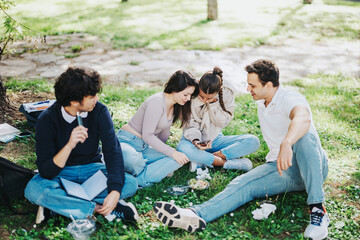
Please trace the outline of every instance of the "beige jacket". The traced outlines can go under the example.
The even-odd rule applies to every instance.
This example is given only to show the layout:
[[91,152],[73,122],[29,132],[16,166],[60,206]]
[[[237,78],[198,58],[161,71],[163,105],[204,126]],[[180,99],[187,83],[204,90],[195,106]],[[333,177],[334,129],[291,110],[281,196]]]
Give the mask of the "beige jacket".
[[[199,97],[192,100],[191,105],[191,118],[188,124],[185,125],[183,131],[184,137],[191,142],[195,139],[204,140],[213,140],[221,133],[221,129],[227,126],[230,121],[232,120],[235,107],[234,98],[234,94],[230,87],[223,86],[223,97],[224,105],[227,110],[233,114],[231,115],[226,112],[221,108],[219,100],[214,103],[209,103],[205,104],[200,101]],[[217,94],[217,100],[219,97]]]

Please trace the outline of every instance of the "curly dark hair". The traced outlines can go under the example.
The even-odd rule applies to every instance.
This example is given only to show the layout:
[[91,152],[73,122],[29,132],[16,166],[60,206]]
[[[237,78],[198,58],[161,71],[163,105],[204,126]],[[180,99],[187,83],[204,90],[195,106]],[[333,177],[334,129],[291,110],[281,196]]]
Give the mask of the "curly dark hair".
[[[165,85],[164,92],[167,93],[180,92],[190,86],[194,86],[195,90],[191,97],[191,99],[195,98],[198,94],[198,85],[195,78],[193,77],[191,73],[186,71],[180,70],[178,70],[173,74]],[[174,112],[173,123],[174,123],[178,120],[182,121],[181,122],[181,127],[186,123],[189,121],[191,112],[191,101],[189,101],[182,106],[178,104],[174,104]]]
[[256,73],[258,76],[262,85],[264,86],[267,82],[272,82],[274,87],[280,86],[279,85],[279,70],[275,63],[272,61],[268,59],[260,59],[256,61],[245,67],[245,71],[249,73]]
[[69,106],[71,101],[76,101],[80,103],[82,102],[83,98],[90,95],[94,96],[101,91],[101,78],[98,72],[92,69],[80,68],[69,67],[66,71],[59,76],[56,81],[54,86],[56,99],[58,104],[62,106]]

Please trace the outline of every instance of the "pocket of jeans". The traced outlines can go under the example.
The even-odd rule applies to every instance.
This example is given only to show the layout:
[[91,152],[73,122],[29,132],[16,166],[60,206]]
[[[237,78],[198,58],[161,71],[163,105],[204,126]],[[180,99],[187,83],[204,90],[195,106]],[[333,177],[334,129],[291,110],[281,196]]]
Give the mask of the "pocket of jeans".
[[122,130],[120,129],[117,134],[116,134],[119,141],[120,142],[127,142],[125,143],[131,142],[135,140],[136,136],[124,130]]

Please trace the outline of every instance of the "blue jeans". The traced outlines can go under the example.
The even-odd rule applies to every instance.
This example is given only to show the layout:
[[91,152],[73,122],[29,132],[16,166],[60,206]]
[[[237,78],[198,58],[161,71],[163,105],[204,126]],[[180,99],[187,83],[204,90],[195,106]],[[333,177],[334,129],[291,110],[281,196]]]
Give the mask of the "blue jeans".
[[[42,206],[64,216],[68,217],[72,216],[77,219],[82,219],[92,215],[95,209],[96,203],[102,204],[105,198],[108,194],[107,189],[106,189],[91,201],[85,200],[67,195],[66,191],[61,187],[60,178],[61,177],[77,183],[81,184],[98,171],[101,170],[107,177],[107,172],[104,163],[92,163],[85,165],[69,166],[64,168],[56,177],[50,180],[42,178],[39,174],[35,175],[29,182],[25,190],[25,197],[34,204]],[[135,178],[125,172],[125,183],[120,194],[120,198],[123,199],[130,197],[136,193],[137,187],[137,183]]]
[[232,180],[228,186],[221,192],[203,204],[192,207],[195,212],[207,222],[214,220],[223,215],[236,209],[246,203],[254,199],[262,198],[286,192],[306,190],[308,195],[307,204],[323,203],[325,199],[322,187],[328,172],[328,166],[325,152],[322,148],[318,138],[311,133],[307,133],[293,145],[293,155],[292,166],[283,172],[283,176],[280,176],[277,170],[276,161],[272,162],[268,162]]
[[249,134],[242,135],[224,136],[223,134],[219,134],[212,142],[212,148],[204,151],[199,149],[192,143],[188,140],[182,137],[177,147],[177,150],[184,153],[189,157],[190,161],[202,164],[209,166],[213,164],[215,155],[211,154],[221,150],[222,154],[225,155],[226,159],[237,159],[241,157],[252,153],[256,151],[259,147],[259,141],[257,137],[253,135]]
[[118,139],[121,144],[124,161],[125,170],[135,176],[138,183],[140,187],[146,187],[150,186],[154,183],[158,183],[169,174],[180,168],[182,165],[180,164],[174,159],[152,148],[142,139],[124,130],[120,129],[117,134]]

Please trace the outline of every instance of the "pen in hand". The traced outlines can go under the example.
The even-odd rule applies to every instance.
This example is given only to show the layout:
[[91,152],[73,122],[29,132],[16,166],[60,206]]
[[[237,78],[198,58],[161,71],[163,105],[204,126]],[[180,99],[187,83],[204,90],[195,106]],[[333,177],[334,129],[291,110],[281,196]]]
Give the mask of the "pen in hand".
[[79,126],[83,126],[82,118],[80,116],[78,111],[77,113],[77,118],[78,124]]

